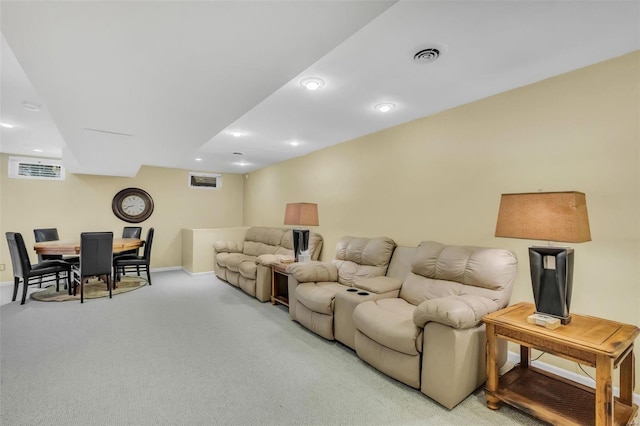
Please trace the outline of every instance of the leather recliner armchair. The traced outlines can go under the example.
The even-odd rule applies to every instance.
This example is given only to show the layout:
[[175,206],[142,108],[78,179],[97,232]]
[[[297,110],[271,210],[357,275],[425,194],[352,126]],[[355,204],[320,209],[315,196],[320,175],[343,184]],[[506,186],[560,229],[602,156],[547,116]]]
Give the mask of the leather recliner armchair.
[[[410,271],[403,280],[398,297],[366,301],[356,306],[353,315],[355,326],[355,349],[359,357],[380,371],[412,387],[420,389],[423,393],[448,408],[452,408],[469,395],[486,380],[485,328],[481,317],[508,306],[517,270],[517,258],[512,251],[501,249],[444,245],[436,242],[421,242],[412,256]],[[506,344],[502,341],[500,365],[506,361]]]
[[[396,285],[389,285],[385,279],[378,280],[374,278],[384,278],[396,243],[388,237],[362,238],[347,236],[338,241],[335,257],[331,262],[308,262],[289,265],[286,270],[289,275],[288,286],[290,317],[317,334],[329,340],[335,340],[334,327],[335,301],[336,295],[352,287],[363,293],[376,293],[378,297],[396,297],[401,283],[398,279]],[[366,287],[359,285],[366,282]]]

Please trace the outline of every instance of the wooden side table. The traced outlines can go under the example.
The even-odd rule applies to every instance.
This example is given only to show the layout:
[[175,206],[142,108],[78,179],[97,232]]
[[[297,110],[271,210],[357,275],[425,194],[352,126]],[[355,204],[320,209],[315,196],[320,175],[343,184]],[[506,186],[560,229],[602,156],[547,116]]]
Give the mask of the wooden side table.
[[272,275],[272,281],[271,302],[274,306],[277,302],[288,307],[289,306],[288,295],[288,275],[285,269],[292,263],[275,263],[271,265]]
[[[492,409],[498,409],[501,401],[552,424],[573,425],[627,425],[637,414],[638,406],[633,404],[634,370],[633,344],[640,331],[639,327],[598,318],[573,314],[571,323],[552,330],[527,323],[527,317],[535,312],[535,307],[528,303],[520,303],[488,315],[482,319],[486,323],[487,343],[487,379],[486,388],[487,406]],[[596,369],[596,386],[595,390],[542,370],[530,366],[530,349],[537,349]],[[502,376],[498,376],[497,355],[497,338],[514,342],[520,345],[521,363]],[[614,398],[612,378],[614,369],[620,366],[620,398]]]

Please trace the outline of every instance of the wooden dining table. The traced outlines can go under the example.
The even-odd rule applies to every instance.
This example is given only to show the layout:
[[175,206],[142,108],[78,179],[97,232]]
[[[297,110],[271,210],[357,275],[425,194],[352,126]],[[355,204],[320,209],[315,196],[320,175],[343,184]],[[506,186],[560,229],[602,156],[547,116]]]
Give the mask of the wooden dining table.
[[[35,243],[34,248],[37,254],[44,255],[76,255],[80,253],[80,240],[59,240],[57,241],[53,241],[39,242]],[[118,253],[139,248],[144,245],[144,240],[136,238],[113,238],[113,253]]]

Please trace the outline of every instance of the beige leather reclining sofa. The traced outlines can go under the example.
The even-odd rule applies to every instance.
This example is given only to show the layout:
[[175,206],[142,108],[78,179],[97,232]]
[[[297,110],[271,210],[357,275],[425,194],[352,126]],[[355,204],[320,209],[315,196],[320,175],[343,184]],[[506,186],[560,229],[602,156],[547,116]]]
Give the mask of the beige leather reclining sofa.
[[[335,339],[355,350],[359,357],[380,371],[408,385],[418,389],[447,408],[452,408],[486,381],[485,327],[481,320],[483,315],[507,307],[516,275],[517,259],[513,252],[501,249],[444,245],[436,242],[423,242],[417,247],[399,247],[389,238],[365,238],[345,237],[338,242],[335,258],[330,263],[312,262],[288,266],[290,317],[326,339]],[[503,341],[500,345],[500,366],[506,361],[506,345]]]
[[[214,242],[214,266],[215,274],[221,279],[241,289],[248,294],[263,302],[270,300],[271,290],[271,264],[287,259],[294,260],[292,229],[287,229],[267,227],[250,227],[247,232],[243,241],[220,241]],[[317,260],[320,255],[323,242],[322,237],[318,234],[310,232],[309,239],[309,251],[312,259]]]

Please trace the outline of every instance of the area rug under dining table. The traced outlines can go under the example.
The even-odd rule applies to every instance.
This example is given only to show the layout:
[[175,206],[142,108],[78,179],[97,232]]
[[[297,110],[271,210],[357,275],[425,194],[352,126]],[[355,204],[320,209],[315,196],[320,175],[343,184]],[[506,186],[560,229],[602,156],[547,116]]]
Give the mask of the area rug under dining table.
[[[67,290],[63,288],[63,284],[61,280],[60,290],[56,291],[55,285],[51,285],[45,288],[41,291],[35,291],[30,294],[30,298],[40,301],[51,302],[58,302],[75,300],[80,301],[80,290],[78,289],[75,296],[69,295]],[[139,276],[132,277],[128,276],[124,276],[118,283],[116,288],[112,290],[113,296],[120,294],[129,292],[138,289],[147,285],[147,281]],[[108,297],[109,293],[105,283],[97,279],[92,279],[84,285],[84,299],[92,299],[104,297]]]

